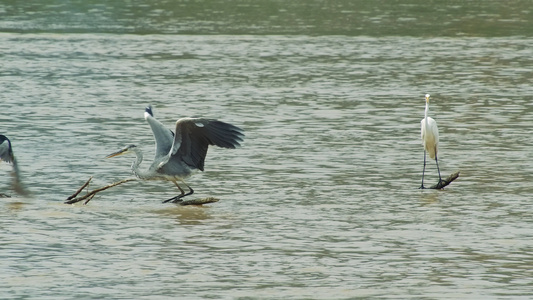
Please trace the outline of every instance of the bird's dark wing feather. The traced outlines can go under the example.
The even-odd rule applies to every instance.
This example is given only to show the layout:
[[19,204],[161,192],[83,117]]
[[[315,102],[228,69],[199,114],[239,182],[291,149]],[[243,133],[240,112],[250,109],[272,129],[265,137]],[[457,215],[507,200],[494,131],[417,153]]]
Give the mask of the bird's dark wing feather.
[[205,158],[207,151],[209,145],[214,145],[225,148],[235,148],[239,146],[244,136],[242,129],[230,124],[221,121],[210,119],[190,118],[179,119],[176,123],[176,133],[170,155],[174,158],[179,158],[189,166],[203,171]]

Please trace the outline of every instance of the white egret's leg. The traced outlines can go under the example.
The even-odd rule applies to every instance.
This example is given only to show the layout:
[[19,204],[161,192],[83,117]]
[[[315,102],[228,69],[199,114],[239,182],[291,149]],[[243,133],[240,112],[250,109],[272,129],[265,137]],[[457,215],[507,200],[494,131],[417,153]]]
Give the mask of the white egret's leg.
[[423,166],[422,181],[420,188],[420,189],[424,189],[423,180],[424,182],[424,175],[426,164],[426,152],[424,149],[424,162]]
[[435,159],[438,171],[439,179],[439,183],[442,181],[439,167],[438,162],[437,155],[435,155]]

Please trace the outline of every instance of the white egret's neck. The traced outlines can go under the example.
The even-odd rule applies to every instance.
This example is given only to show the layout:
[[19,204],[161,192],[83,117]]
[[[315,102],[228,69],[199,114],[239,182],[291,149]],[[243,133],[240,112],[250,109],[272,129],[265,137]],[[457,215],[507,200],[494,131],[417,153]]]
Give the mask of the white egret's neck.
[[425,114],[425,116],[424,121],[425,119],[426,129],[428,126],[428,115],[429,107],[429,103],[426,99]]

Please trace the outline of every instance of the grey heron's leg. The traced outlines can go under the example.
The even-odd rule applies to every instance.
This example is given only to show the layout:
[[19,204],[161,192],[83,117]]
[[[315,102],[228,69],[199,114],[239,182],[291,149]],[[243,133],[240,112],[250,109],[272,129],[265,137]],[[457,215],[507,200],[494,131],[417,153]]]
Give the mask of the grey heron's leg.
[[181,193],[181,194],[179,195],[183,197],[185,194],[184,190],[180,187],[176,181],[173,181],[173,183],[177,186]]
[[180,194],[180,195],[173,197],[162,202],[164,203],[171,202],[175,203],[181,201],[181,198],[190,195],[194,193],[194,190],[189,186],[182,180],[181,181],[189,188],[189,192],[187,193],[182,189],[176,181],[173,181],[173,183],[177,186],[181,193]]
[[424,175],[426,164],[426,152],[424,149],[424,161],[423,170],[422,177],[422,181],[421,185],[419,189],[423,189],[425,188],[423,184],[424,179]]
[[[194,191],[185,181],[181,180],[184,185],[189,189],[189,192],[185,194],[183,190],[180,187],[180,190],[182,190],[182,194],[176,197],[174,198],[177,198],[172,201],[174,203],[179,202],[182,200],[180,199],[186,196],[191,195],[195,192]],[[177,183],[176,184],[177,186]]]
[[176,181],[172,181],[180,191],[181,193],[181,194],[175,197],[173,197],[162,202],[165,203],[172,201],[177,200],[183,197],[184,195],[185,197],[185,193],[184,190],[180,187]]

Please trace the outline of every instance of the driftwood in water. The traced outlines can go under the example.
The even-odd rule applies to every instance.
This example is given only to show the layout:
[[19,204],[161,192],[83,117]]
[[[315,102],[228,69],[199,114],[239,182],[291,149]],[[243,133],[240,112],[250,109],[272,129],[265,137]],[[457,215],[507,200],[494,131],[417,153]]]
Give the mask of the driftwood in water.
[[452,174],[445,179],[442,179],[441,181],[434,185],[428,188],[429,189],[442,189],[448,185],[452,182],[459,177],[460,172],[459,171]]
[[80,192],[86,187],[87,187],[92,179],[92,177],[90,177],[73,195],[69,196],[65,202],[63,203],[67,204],[71,204],[79,202],[85,200],[84,205],[86,205],[95,195],[97,193],[115,186],[128,182],[137,180],[136,178],[132,178],[119,181],[105,186],[94,190],[90,192],[83,196],[77,197]]
[[219,199],[212,197],[208,197],[206,198],[198,199],[186,200],[182,200],[179,202],[177,202],[177,204],[182,206],[193,205],[200,205],[217,202],[219,201]]
[[[81,191],[87,187],[92,179],[92,177],[90,177],[74,194],[68,197],[64,203],[67,204],[73,204],[85,200],[84,205],[86,205],[97,193],[118,185],[132,181],[136,181],[136,178],[132,178],[123,180],[110,184],[87,193],[86,195],[78,197],[78,195]],[[191,205],[200,205],[217,202],[220,200],[212,197],[208,197],[208,198],[188,200],[182,200],[175,203],[182,206]]]
[[67,198],[67,200],[71,200],[75,198],[76,198],[76,197],[84,188],[88,186],[93,177],[91,176],[76,192]]

